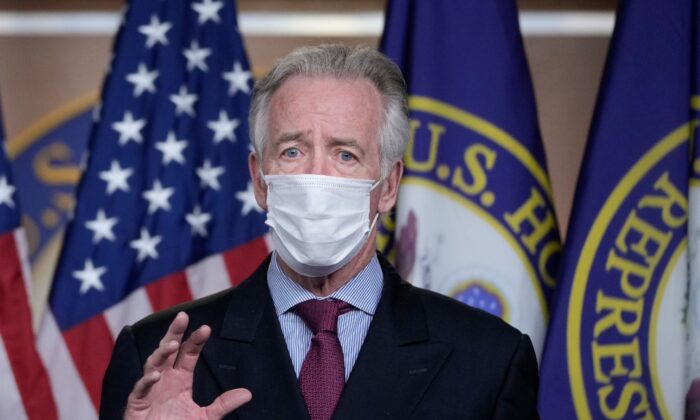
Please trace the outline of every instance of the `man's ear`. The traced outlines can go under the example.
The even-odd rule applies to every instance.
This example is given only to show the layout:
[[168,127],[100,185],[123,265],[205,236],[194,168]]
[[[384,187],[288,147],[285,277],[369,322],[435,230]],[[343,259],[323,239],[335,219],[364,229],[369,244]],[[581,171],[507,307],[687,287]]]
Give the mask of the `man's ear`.
[[263,210],[267,211],[267,188],[262,176],[262,160],[258,158],[254,152],[251,152],[249,156],[249,172],[253,185],[255,198],[258,204]]
[[378,211],[381,213],[387,213],[395,204],[397,199],[399,187],[403,171],[403,162],[399,160],[394,164],[387,177],[383,183],[381,189],[381,193],[378,205]]

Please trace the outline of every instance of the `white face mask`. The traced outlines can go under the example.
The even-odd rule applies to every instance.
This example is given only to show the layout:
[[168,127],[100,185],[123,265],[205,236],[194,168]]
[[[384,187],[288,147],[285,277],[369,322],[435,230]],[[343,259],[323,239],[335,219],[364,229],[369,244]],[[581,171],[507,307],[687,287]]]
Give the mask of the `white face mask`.
[[369,180],[362,180],[331,176],[303,174],[304,175],[267,175],[263,177],[267,185],[267,200],[268,210],[266,224],[271,227],[271,234],[275,250],[290,268],[302,275],[310,277],[318,277],[325,276],[336,271],[346,264],[360,251],[377,220],[378,214],[370,225],[369,219],[370,203],[370,192],[380,183]]

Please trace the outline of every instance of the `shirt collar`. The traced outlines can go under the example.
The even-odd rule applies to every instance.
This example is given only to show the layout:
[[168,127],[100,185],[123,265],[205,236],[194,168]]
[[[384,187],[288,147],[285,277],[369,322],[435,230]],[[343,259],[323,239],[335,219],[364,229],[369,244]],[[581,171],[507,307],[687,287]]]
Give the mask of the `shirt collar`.
[[335,299],[343,301],[370,315],[374,314],[380,298],[383,286],[383,273],[376,254],[370,261],[355,277],[328,297],[320,298],[289,278],[282,270],[277,262],[277,255],[273,252],[267,275],[267,282],[276,312],[278,316],[286,312],[299,303],[313,299]]

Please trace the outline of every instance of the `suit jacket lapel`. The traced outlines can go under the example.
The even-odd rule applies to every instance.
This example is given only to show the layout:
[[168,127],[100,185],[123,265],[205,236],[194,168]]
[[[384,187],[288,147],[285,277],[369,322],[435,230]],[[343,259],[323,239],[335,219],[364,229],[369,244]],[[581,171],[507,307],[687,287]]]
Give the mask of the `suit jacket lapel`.
[[268,289],[266,280],[269,257],[268,263],[264,263],[247,281],[240,285],[233,295],[223,322],[219,331],[213,331],[212,337],[203,350],[202,356],[222,391],[240,387],[248,388],[253,394],[253,400],[235,411],[236,416],[241,419],[300,419],[309,418],[306,409]]
[[[384,273],[384,290],[363,346],[334,414],[333,419],[349,419],[383,417],[408,418],[452,350],[451,345],[430,341],[427,322],[420,299],[412,290],[412,286],[404,282],[380,256]],[[220,327],[213,330],[212,338],[203,350],[202,357],[221,391],[240,387],[249,388],[253,394],[253,400],[236,411],[235,415],[241,419],[308,419],[308,415],[266,283],[267,262],[233,293],[226,315]]]
[[373,418],[377,417],[408,418],[452,350],[451,346],[445,343],[431,342],[427,323],[420,298],[412,290],[412,286],[402,281],[384,259],[380,257],[384,273],[384,288],[381,299],[362,348],[333,417],[335,419]]

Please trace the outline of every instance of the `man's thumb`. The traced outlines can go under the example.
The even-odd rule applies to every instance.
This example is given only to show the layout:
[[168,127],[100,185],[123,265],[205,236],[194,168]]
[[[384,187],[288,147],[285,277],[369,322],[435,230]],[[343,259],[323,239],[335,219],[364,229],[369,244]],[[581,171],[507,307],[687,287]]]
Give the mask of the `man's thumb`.
[[248,389],[242,388],[238,388],[236,389],[230,390],[223,393],[206,408],[207,418],[212,420],[216,419],[217,420],[228,414],[252,399],[252,394]]

